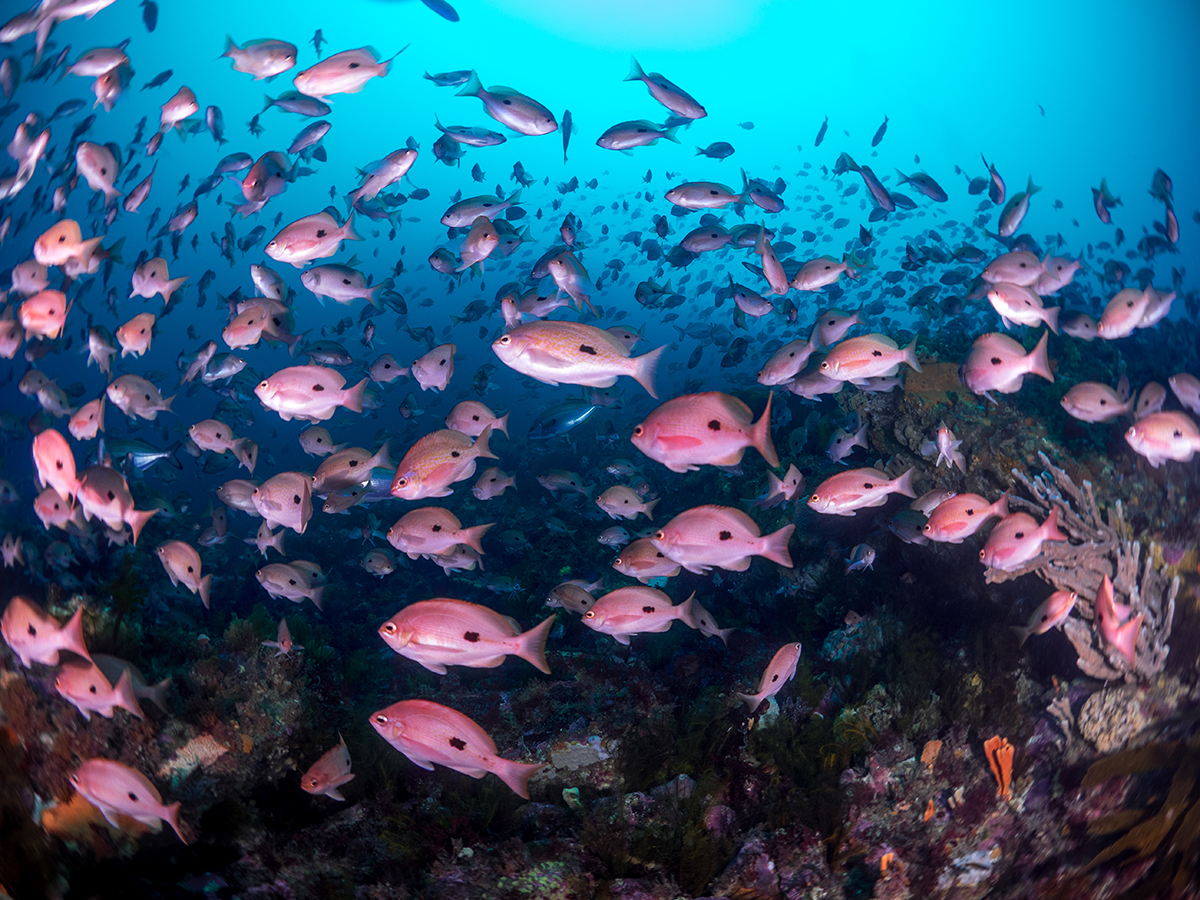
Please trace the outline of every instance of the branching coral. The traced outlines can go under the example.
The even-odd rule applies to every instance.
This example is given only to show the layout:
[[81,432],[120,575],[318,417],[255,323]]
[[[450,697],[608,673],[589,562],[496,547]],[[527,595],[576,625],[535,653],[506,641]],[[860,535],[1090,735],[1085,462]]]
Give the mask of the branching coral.
[[[1046,471],[1032,478],[1015,468],[1012,473],[1034,499],[1010,497],[1010,509],[1027,511],[1044,517],[1056,508],[1060,527],[1071,539],[1067,542],[1044,542],[1041,554],[1023,567],[1009,573],[989,568],[984,576],[989,583],[1000,583],[1032,572],[1058,589],[1077,592],[1079,598],[1075,608],[1081,618],[1069,618],[1063,628],[1077,651],[1079,668],[1089,676],[1105,680],[1147,681],[1164,671],[1180,579],[1168,577],[1167,568],[1154,569],[1155,544],[1151,543],[1144,554],[1142,544],[1129,533],[1120,501],[1116,501],[1106,520],[1101,515],[1090,482],[1077,486],[1064,470],[1054,466],[1043,452],[1038,454]],[[1130,606],[1130,615],[1143,615],[1132,666],[1121,653],[1104,642],[1094,624],[1094,600],[1104,574],[1112,578],[1116,599]]]

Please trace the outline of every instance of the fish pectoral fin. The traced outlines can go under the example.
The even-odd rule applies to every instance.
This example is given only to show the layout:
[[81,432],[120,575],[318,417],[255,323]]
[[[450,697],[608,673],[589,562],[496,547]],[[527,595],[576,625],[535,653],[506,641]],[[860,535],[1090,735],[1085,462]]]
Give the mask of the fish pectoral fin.
[[[447,670],[444,664],[426,661],[419,661],[422,666],[428,670],[437,674],[443,675],[447,674]],[[432,765],[425,768],[432,768]]]
[[553,355],[545,351],[537,349],[529,349],[525,355],[528,360],[541,368],[558,369],[566,369],[572,365],[568,361]]
[[728,563],[721,567],[731,571],[745,571],[750,567],[751,557],[748,556],[738,561]]
[[474,663],[474,667],[480,667],[493,668],[502,665],[506,658],[505,654]]

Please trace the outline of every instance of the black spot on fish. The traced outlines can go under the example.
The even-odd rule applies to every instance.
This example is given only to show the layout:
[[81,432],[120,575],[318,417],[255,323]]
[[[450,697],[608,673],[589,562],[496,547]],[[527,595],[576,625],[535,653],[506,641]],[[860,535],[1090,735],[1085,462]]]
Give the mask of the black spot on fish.
[[460,451],[455,450],[451,451],[451,457],[456,459],[460,457],[461,455]]
[[442,526],[436,524],[432,527],[431,531],[436,534],[442,532]]
[[323,229],[318,229],[316,233],[316,238],[324,238],[326,235],[326,231]]
[[293,586],[297,584],[296,580],[294,579],[289,579],[289,584]]
[[596,350],[592,347],[588,345],[580,345],[579,351],[586,354],[596,356]]
[[1023,539],[1025,535],[1024,532],[1017,532],[1014,536],[1017,540]]
[[30,624],[27,627],[28,634],[32,637],[37,637],[37,630],[34,625]]
[[872,356],[876,357],[880,357],[882,356],[882,352],[877,349],[872,351]]
[[480,641],[480,635],[476,632],[465,632],[464,635],[464,639],[472,643]]
[[193,574],[194,573],[194,569],[193,567],[189,565],[187,570],[189,574]]
[[355,69],[359,67],[359,63],[350,63],[349,66],[350,69]]
[[301,497],[298,495],[294,495],[293,499],[293,503],[297,505],[301,504]]
[[89,685],[89,692],[93,694],[97,694],[97,688],[95,684],[91,684],[93,685]]
[[312,389],[312,390],[317,392],[324,391],[323,385],[319,384],[315,384]]
[[107,493],[108,500],[111,502],[115,499],[115,495],[113,491],[109,490]]
[[64,468],[64,464],[62,460],[60,459],[61,460],[56,460],[56,469],[61,470]]
[[715,431],[721,431],[721,424],[719,420],[713,419],[708,422],[708,429]]
[[467,743],[458,737],[453,737],[449,739],[449,744],[455,749],[460,751],[464,750]]
[[1002,360],[998,357],[992,357],[989,362],[994,366],[1002,364]]
[[131,791],[128,794],[129,799],[133,802],[138,802],[139,799],[137,795]]
[[721,531],[718,536],[720,541],[724,541],[731,540],[732,536],[731,532],[727,531]]
[[772,676],[772,683],[778,681],[779,676],[780,675],[776,674]]
[[969,517],[974,515],[976,511],[972,508],[973,509],[967,509],[965,514]]
[[649,614],[656,611],[655,607],[650,605],[642,606],[643,613]]

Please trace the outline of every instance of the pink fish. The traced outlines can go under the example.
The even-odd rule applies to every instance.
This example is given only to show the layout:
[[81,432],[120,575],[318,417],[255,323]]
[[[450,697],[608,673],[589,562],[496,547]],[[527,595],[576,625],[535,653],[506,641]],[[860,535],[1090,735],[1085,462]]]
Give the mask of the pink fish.
[[635,586],[616,589],[596,599],[592,607],[583,614],[582,623],[596,632],[612,636],[619,643],[628,645],[631,636],[643,633],[659,633],[668,631],[676,619],[693,628],[699,627],[692,605],[694,593],[679,605],[673,605],[669,596],[652,587]]
[[980,559],[986,566],[1003,571],[1014,571],[1039,555],[1043,541],[1067,541],[1069,537],[1058,529],[1058,511],[1055,507],[1040,526],[1032,516],[1019,512],[1008,515],[993,529],[980,553]]
[[902,349],[891,339],[881,334],[870,334],[845,340],[832,348],[820,366],[820,373],[832,379],[859,384],[871,377],[896,375],[902,362],[920,374],[921,369],[916,356],[916,337],[909,345]]
[[795,525],[790,524],[769,535],[762,536],[758,526],[745,513],[733,508],[713,505],[691,508],[673,518],[650,538],[654,546],[670,559],[692,572],[703,574],[714,566],[733,571],[744,571],[749,568],[751,557],[757,554],[788,568],[793,567],[787,546]]
[[1102,423],[1123,415],[1132,414],[1136,401],[1132,398],[1122,398],[1117,391],[1102,383],[1087,381],[1072,386],[1060,400],[1060,404],[1069,415],[1081,421],[1092,423]]
[[324,753],[301,777],[301,788],[309,794],[327,796],[334,800],[341,801],[346,800],[337,788],[352,780],[355,776],[351,772],[351,758],[343,737],[339,733],[339,743]]
[[492,429],[488,425],[474,441],[465,434],[449,429],[435,431],[422,437],[407,451],[397,467],[391,486],[391,495],[409,500],[448,496],[452,494],[451,484],[471,477],[475,471],[477,458],[497,459],[488,447]]
[[254,391],[264,406],[277,412],[283,420],[300,419],[315,422],[330,419],[339,406],[361,414],[363,393],[369,378],[364,378],[353,387],[345,390],[345,378],[335,370],[317,365],[286,367],[258,384]]
[[125,673],[129,673],[134,697],[139,700],[149,700],[165,713],[169,712],[167,704],[167,695],[173,679],[167,678],[154,685],[148,684],[143,674],[138,667],[127,661],[112,656],[101,654],[93,654],[93,661],[111,684],[117,684]]
[[1046,352],[1048,332],[1044,332],[1034,350],[1026,354],[1022,345],[1008,337],[993,333],[984,335],[976,339],[966,360],[961,367],[960,374],[964,384],[974,393],[987,395],[992,391],[1003,393],[1015,393],[1020,390],[1025,375],[1034,374],[1053,383],[1054,379]]
[[806,479],[794,464],[790,464],[782,480],[772,472],[767,471],[767,487],[765,495],[753,503],[755,508],[771,508],[785,502],[793,501],[799,492],[804,489]]
[[387,532],[387,539],[392,546],[414,559],[424,556],[436,556],[448,552],[458,544],[465,544],[482,555],[481,539],[494,523],[464,528],[456,516],[441,507],[424,507],[409,512],[396,521]]
[[1095,599],[1094,610],[1098,629],[1104,641],[1118,651],[1132,667],[1134,663],[1137,637],[1144,618],[1142,614],[1129,618],[1131,611],[1129,607],[1115,602],[1113,586],[1109,576],[1105,573]]
[[550,670],[545,657],[546,639],[555,619],[553,615],[523,634],[511,619],[481,605],[451,598],[435,598],[413,603],[395,615],[379,628],[380,637],[397,653],[415,661],[432,672],[445,675],[447,665],[489,668],[501,665],[507,655],[518,656],[548,675]]
[[597,506],[612,518],[636,519],[639,514],[644,514],[648,519],[653,520],[653,509],[659,503],[659,499],[646,502],[631,488],[625,485],[615,485],[602,493],[596,500]]
[[502,495],[506,489],[511,487],[515,489],[515,479],[513,475],[508,475],[496,467],[489,467],[479,477],[472,489],[472,493],[476,499],[483,501],[492,499]]
[[421,768],[432,771],[435,763],[475,778],[481,778],[488,773],[495,774],[519,796],[528,800],[528,779],[543,765],[518,763],[500,757],[490,736],[471,719],[451,708],[426,700],[404,700],[371,715],[371,724],[385,740]]
[[991,517],[1008,517],[1007,492],[990,505],[982,496],[970,493],[954,495],[938,504],[927,513],[928,519],[923,528],[923,535],[934,542],[960,543],[967,537],[973,534]]
[[188,843],[181,830],[179,822],[180,802],[164,806],[159,792],[149,780],[139,772],[121,763],[111,760],[95,758],[85,761],[70,778],[71,784],[84,798],[97,807],[111,825],[120,828],[116,815],[127,816],[158,831],[164,820],[171,826],[184,844]]
[[1043,634],[1064,622],[1077,602],[1078,596],[1075,592],[1060,590],[1052,593],[1033,613],[1025,626],[1009,626],[1019,639],[1019,646],[1023,646],[1029,636]]
[[1125,439],[1135,452],[1145,457],[1152,467],[1157,468],[1168,459],[1189,463],[1200,449],[1200,431],[1195,423],[1187,414],[1177,411],[1161,411],[1145,415],[1126,431]]
[[494,431],[503,432],[508,438],[508,414],[499,417],[486,405],[477,401],[462,401],[456,405],[446,417],[445,422],[447,428],[458,431],[473,437],[478,437],[486,426],[491,425]]
[[619,555],[612,563],[612,567],[620,573],[636,579],[646,585],[652,578],[663,577],[673,577],[679,574],[681,567],[677,562],[666,557],[664,553],[655,546],[650,538],[642,538],[631,543],[622,549]]
[[736,397],[718,391],[680,396],[662,404],[633,429],[632,443],[648,457],[662,463],[673,472],[695,471],[702,465],[734,466],[740,463],[747,447],[754,447],[773,469],[779,464],[770,433],[771,394],[760,419],[756,423],[749,407]]
[[276,657],[281,655],[288,656],[293,649],[304,649],[303,645],[295,645],[286,621],[286,617],[282,617],[277,628],[277,637],[275,641],[262,641],[260,645],[274,648],[278,650]]
[[59,432],[53,429],[45,429],[33,438],[33,457],[38,487],[52,487],[62,500],[66,501],[74,498],[79,486],[76,474],[76,465],[74,457],[66,438]]
[[915,469],[911,468],[895,479],[888,479],[885,473],[873,468],[861,468],[838,473],[822,482],[808,500],[808,506],[820,513],[842,516],[855,516],[858,509],[878,507],[885,504],[891,493],[899,493],[911,498],[917,498],[912,486]]
[[125,524],[129,525],[132,532],[132,540],[135,546],[143,527],[160,509],[140,510],[134,508],[134,502],[126,480],[119,472],[102,465],[95,465],[85,470],[79,478],[76,498],[83,511],[85,519],[97,518],[114,531],[123,531]]
[[801,655],[802,646],[799,642],[784,644],[775,654],[767,666],[760,680],[757,692],[753,694],[737,693],[747,704],[752,715],[764,700],[775,695],[794,677]]
[[19,659],[22,665],[28,668],[35,662],[53,666],[59,664],[61,651],[70,651],[90,661],[91,657],[85,644],[82,629],[83,606],[79,607],[66,624],[62,625],[30,600],[17,594],[10,600],[0,620],[0,634]]
[[77,708],[86,720],[90,720],[93,711],[106,718],[112,718],[116,708],[124,708],[138,719],[145,718],[133,691],[131,672],[124,669],[115,685],[108,680],[104,673],[93,661],[82,661],[63,662],[58,672],[55,681],[55,690],[65,699]]

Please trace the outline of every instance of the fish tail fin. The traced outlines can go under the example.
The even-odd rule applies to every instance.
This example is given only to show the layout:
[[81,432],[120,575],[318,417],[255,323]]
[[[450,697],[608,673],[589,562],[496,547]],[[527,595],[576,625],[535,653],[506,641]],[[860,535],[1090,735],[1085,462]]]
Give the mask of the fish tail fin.
[[139,719],[144,719],[144,714],[133,691],[130,669],[125,669],[114,687],[114,706],[123,708]]
[[1005,491],[997,500],[991,509],[990,514],[1002,518],[1008,517],[1009,513],[1008,504],[1009,492]]
[[150,693],[147,699],[165,713],[169,713],[167,702],[167,698],[172,679],[167,678],[150,688]]
[[361,381],[347,391],[345,391],[341,405],[350,410],[357,413],[361,413],[363,406],[363,396],[365,388],[369,379],[364,377]]
[[179,814],[181,806],[181,802],[178,801],[163,808],[162,813],[162,817],[172,828],[184,844],[189,844],[182,832],[179,823]]
[[631,374],[634,379],[645,388],[652,398],[658,399],[654,384],[656,371],[662,354],[666,347],[665,345],[633,359],[634,368]]
[[492,423],[493,431],[499,431],[504,433],[506,437],[509,437],[508,425],[508,421],[510,413],[506,413],[504,416],[497,419]]
[[242,465],[248,470],[249,474],[253,475],[257,460],[258,452],[258,444],[250,438],[242,438],[235,442],[234,454]]
[[773,443],[770,427],[771,409],[773,392],[769,392],[766,406],[758,421],[753,424],[750,435],[752,445],[763,457],[771,468],[777,468],[779,464],[778,456]]
[[657,498],[645,504],[643,510],[648,520],[653,521],[653,513],[654,509],[658,504],[662,498]]
[[1068,536],[1061,531],[1058,526],[1058,507],[1053,507],[1046,520],[1042,524],[1043,540],[1062,541],[1068,541]]
[[233,40],[231,36],[227,34],[225,37],[224,52],[217,58],[231,57],[231,51],[239,49]]
[[529,799],[528,780],[533,774],[543,768],[543,764],[525,764],[496,757],[493,771],[507,786],[524,799]]
[[679,620],[691,628],[698,630],[699,624],[694,605],[695,591],[689,597],[675,608]]
[[275,100],[268,95],[264,93],[264,105],[262,111],[263,113],[272,107],[275,103]]
[[[793,564],[788,549],[788,542],[795,528],[795,524],[789,524],[771,534],[764,537],[764,549],[758,554],[787,568],[792,568]],[[908,496],[916,496],[912,494]]]
[[132,540],[135,547],[140,534],[145,525],[153,516],[159,512],[158,508],[148,510],[143,510],[131,509],[127,514],[126,522],[132,530]]
[[1043,189],[1039,186],[1035,185],[1032,180],[1032,176],[1028,176],[1026,195],[1029,197]]
[[1051,332],[1058,334],[1058,318],[1060,311],[1060,307],[1044,308],[1045,319],[1044,320]]
[[346,221],[342,227],[342,240],[357,241],[365,240],[354,230],[353,223],[353,212],[349,212]]
[[1111,643],[1127,660],[1130,666],[1134,666],[1136,641],[1144,616],[1140,614],[1118,628]]
[[488,523],[464,529],[459,533],[461,540],[458,542],[468,545],[477,552],[481,554],[485,552],[482,547],[481,542],[482,537],[486,532],[492,528],[495,523]]
[[286,533],[286,529],[280,529],[280,531],[273,536],[264,549],[264,558],[268,557],[265,550],[269,548],[274,547],[281,556],[286,556],[284,549],[284,541]]
[[212,579],[213,577],[211,573],[204,576],[200,581],[198,587],[198,593],[205,609],[210,609],[210,598]]
[[546,674],[550,674],[550,669],[545,656],[545,649],[549,632],[556,619],[556,614],[551,614],[548,618],[535,627],[519,636],[520,645],[516,655],[535,666],[538,670]]
[[390,438],[387,438],[376,453],[374,467],[391,468],[395,467],[390,455]]
[[918,337],[914,336],[913,340],[908,346],[904,348],[903,355],[903,361],[919,374],[922,371],[916,355],[916,348]]
[[915,471],[915,467],[911,467],[894,481],[893,486],[895,492],[900,493],[905,496],[916,499],[917,495],[912,484]]
[[83,607],[79,606],[67,624],[63,626],[59,633],[59,643],[60,649],[66,649],[91,661],[91,656],[86,646],[82,628]]
[[1043,332],[1042,336],[1035,348],[1029,355],[1029,372],[1039,376],[1054,384],[1054,376],[1051,370],[1047,353],[1048,337],[1049,332]]
[[623,81],[637,81],[644,80],[646,76],[642,68],[635,57],[631,56],[630,72]]
[[520,202],[521,188],[518,188],[508,197],[506,202],[511,206],[517,206]]
[[319,586],[310,588],[310,598],[319,611],[323,611],[322,599],[325,588],[324,584]]
[[1010,630],[1018,636],[1018,648],[1022,647],[1032,632],[1030,628],[1023,626],[1010,626]]
[[164,300],[164,306],[169,305],[172,295],[188,280],[189,276],[179,276],[181,277],[171,279],[167,282],[162,293]]
[[500,458],[490,451],[489,445],[489,441],[493,432],[492,425],[488,424],[483,430],[472,445],[476,458],[482,458],[497,459]]
[[478,97],[483,91],[483,87],[480,79],[476,71],[472,69],[469,79],[457,93],[456,91],[456,96],[474,96]]
[[662,133],[662,137],[678,144],[680,142],[677,136],[677,132],[681,126],[677,125],[663,129]]
[[739,698],[747,704],[749,714],[753,714],[761,703],[764,695],[758,694],[753,695],[735,692]]

